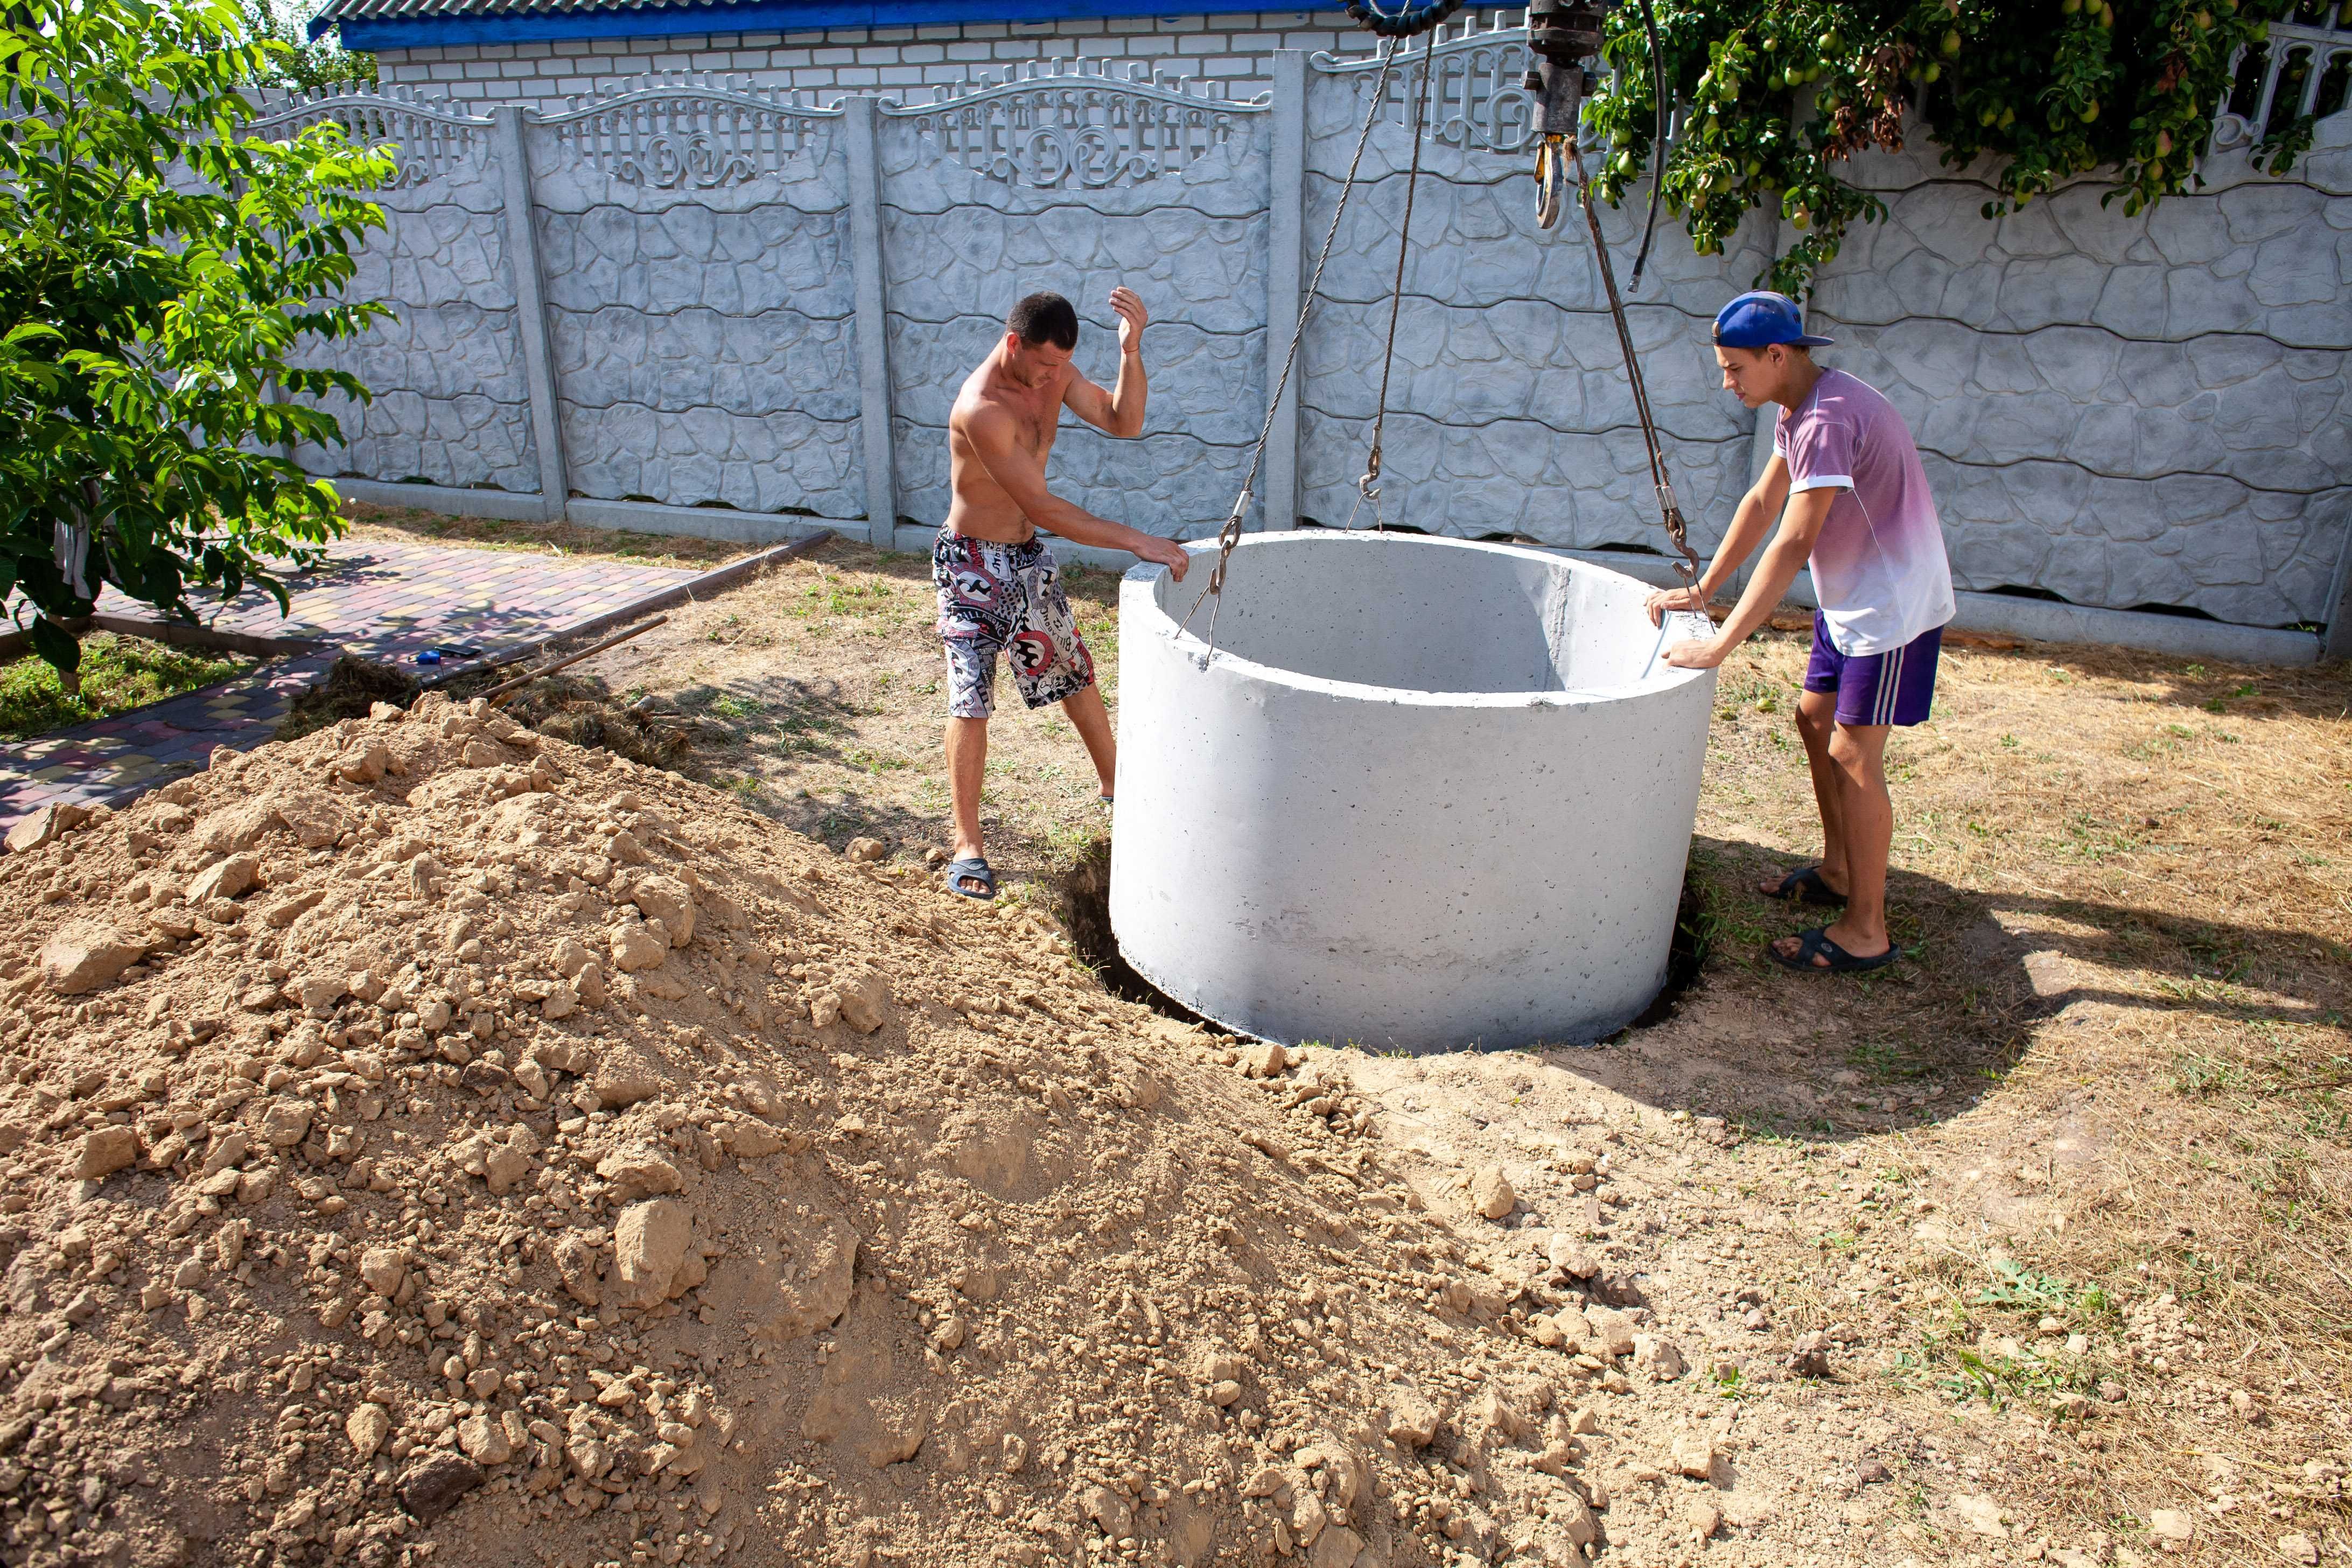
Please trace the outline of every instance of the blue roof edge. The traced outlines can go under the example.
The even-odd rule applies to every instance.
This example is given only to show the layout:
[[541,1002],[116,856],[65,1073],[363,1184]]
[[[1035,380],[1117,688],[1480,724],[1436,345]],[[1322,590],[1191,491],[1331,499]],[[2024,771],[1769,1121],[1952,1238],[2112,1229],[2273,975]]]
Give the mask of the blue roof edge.
[[668,6],[654,9],[572,11],[473,16],[317,18],[308,27],[312,39],[335,27],[345,49],[371,52],[425,47],[604,37],[653,37],[688,34],[809,31],[834,27],[891,26],[963,22],[1013,22],[1239,14],[1272,9],[1266,0],[1189,0],[1181,11],[1147,0],[746,0],[739,4]]

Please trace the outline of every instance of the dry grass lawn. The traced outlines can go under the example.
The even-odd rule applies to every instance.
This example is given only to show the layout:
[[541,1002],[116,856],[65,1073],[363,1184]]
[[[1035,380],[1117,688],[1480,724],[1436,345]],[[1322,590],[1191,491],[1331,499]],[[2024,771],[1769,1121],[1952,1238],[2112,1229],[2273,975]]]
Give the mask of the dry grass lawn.
[[[2352,673],[2209,666],[2116,650],[2037,647],[1948,653],[1934,722],[1901,736],[1889,752],[1897,802],[1896,932],[1913,959],[1885,980],[1843,987],[1785,978],[1752,955],[1789,919],[1743,890],[1767,863],[1813,841],[1801,757],[1787,721],[1804,659],[1802,635],[1773,635],[1726,668],[1699,828],[1718,927],[1708,984],[1749,997],[1820,1059],[1843,1055],[1848,1091],[1835,1107],[1755,1121],[1798,1137],[1867,1132],[1865,1164],[1885,1163],[1908,1190],[1924,1285],[1893,1331],[1914,1341],[1895,1372],[1958,1410],[2032,1419],[2008,1446],[2051,1512],[2094,1536],[2169,1508],[2192,1517],[2204,1562],[2288,1561],[2297,1541],[2352,1559],[2344,1473],[2352,1446],[2352,1290],[2347,1244],[2352,1159]],[[2110,1357],[2069,1355],[2065,1334],[2114,1343]]]
[[[1667,1024],[1557,1060],[1652,1105],[1727,1116],[1754,1142],[1785,1142],[1859,1175],[1877,1220],[1806,1231],[1807,1193],[1785,1194],[1784,1240],[1811,1263],[1817,1319],[1865,1318],[1874,1351],[1864,1373],[1954,1432],[1964,1479],[1990,1472],[2038,1521],[2019,1548],[2036,1560],[2104,1562],[2154,1550],[2168,1510],[2194,1524],[2183,1562],[2352,1561],[2345,1474],[2352,1457],[2352,673],[2222,667],[2113,650],[2029,646],[1948,648],[1934,722],[1900,734],[1889,752],[1898,814],[1893,901],[1906,963],[1862,982],[1788,977],[1759,958],[1764,942],[1800,923],[1751,886],[1816,846],[1812,805],[1790,720],[1806,637],[1767,632],[1725,667],[1694,856],[1709,948],[1697,984]],[[946,840],[940,668],[926,561],[835,542],[584,667],[623,702],[647,698],[693,728],[689,768],[834,846],[870,834],[908,857]],[[985,816],[997,865],[1035,897],[1104,829],[1084,751],[1058,714],[1023,712],[1006,687],[993,734]],[[1115,576],[1072,569],[1068,586],[1116,706]],[[1923,1517],[1910,1546],[1928,1557],[1978,1561]]]

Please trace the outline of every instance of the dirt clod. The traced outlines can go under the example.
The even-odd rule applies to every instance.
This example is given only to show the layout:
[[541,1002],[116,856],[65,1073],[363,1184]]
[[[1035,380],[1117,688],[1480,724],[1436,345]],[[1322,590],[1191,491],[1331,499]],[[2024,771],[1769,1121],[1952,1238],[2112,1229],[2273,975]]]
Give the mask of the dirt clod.
[[1499,1220],[1512,1213],[1517,1203],[1517,1193],[1499,1165],[1482,1167],[1474,1173],[1469,1184],[1472,1205],[1485,1218]]
[[399,1499],[407,1511],[421,1522],[429,1523],[442,1516],[486,1479],[483,1469],[468,1460],[449,1455],[436,1455],[420,1461],[402,1475],[398,1487]]

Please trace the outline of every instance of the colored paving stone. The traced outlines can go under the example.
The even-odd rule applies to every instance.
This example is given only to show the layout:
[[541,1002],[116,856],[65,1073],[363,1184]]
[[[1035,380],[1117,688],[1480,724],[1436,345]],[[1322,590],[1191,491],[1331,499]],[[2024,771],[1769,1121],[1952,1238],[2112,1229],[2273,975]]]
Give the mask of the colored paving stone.
[[[226,607],[197,606],[214,628],[255,636],[324,641],[329,651],[270,661],[243,678],[0,749],[0,829],[46,805],[111,803],[205,766],[215,747],[247,751],[266,743],[299,693],[332,666],[335,649],[408,668],[429,679],[446,679],[522,645],[554,634],[693,578],[692,570],[366,540],[350,542],[319,569],[287,579],[292,614],[284,616],[268,594],[249,591]],[[436,646],[479,647],[479,655],[431,667],[415,664],[415,655]],[[149,618],[152,613],[109,590],[99,601],[98,613]]]

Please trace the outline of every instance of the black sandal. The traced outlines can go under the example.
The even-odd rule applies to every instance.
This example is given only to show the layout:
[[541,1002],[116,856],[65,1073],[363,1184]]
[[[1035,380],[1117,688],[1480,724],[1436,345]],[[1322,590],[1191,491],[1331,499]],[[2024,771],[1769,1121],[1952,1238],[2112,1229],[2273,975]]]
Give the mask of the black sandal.
[[1831,889],[1821,875],[1821,868],[1816,865],[1793,870],[1766,897],[1803,906],[1837,908],[1846,904],[1848,899]]
[[[997,892],[994,872],[983,857],[968,857],[951,860],[943,868],[943,878],[949,889],[961,896],[981,900],[994,900]],[[968,889],[962,885],[966,879],[982,884],[979,889]]]
[[[1827,927],[1811,929],[1801,933],[1801,948],[1793,957],[1782,953],[1776,943],[1767,945],[1765,952],[1784,969],[1811,975],[1865,973],[1887,967],[1898,958],[1900,948],[1891,942],[1887,950],[1879,955],[1861,956],[1847,952],[1827,935]],[[1813,961],[1818,956],[1827,957],[1827,964],[1816,964]]]

